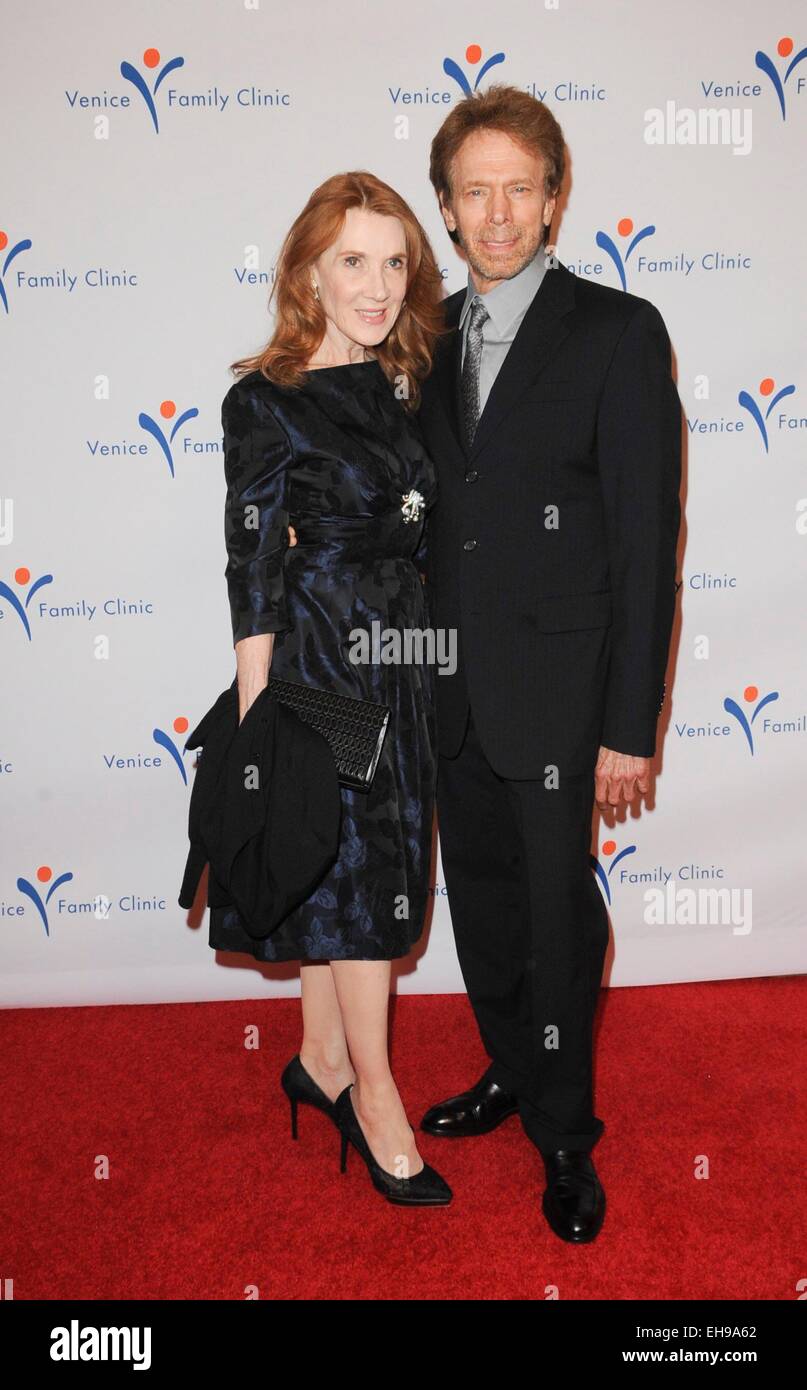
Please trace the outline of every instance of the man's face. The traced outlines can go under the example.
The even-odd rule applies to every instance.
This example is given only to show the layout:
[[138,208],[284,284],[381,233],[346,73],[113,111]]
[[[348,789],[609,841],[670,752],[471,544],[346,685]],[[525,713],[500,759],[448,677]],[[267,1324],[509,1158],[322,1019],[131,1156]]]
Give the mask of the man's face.
[[479,131],[467,137],[453,161],[451,206],[441,205],[442,216],[449,231],[456,231],[469,262],[472,280],[478,293],[484,294],[497,284],[516,275],[534,258],[542,241],[544,226],[550,226],[557,199],[544,196],[544,159],[528,152],[502,131]]

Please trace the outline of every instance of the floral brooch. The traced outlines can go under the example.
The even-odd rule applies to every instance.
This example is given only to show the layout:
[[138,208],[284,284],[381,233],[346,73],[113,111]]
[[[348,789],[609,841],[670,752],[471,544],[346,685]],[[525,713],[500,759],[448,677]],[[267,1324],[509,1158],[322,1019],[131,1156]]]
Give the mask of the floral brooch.
[[417,490],[413,490],[402,496],[402,508],[403,518],[405,522],[418,521],[423,510],[425,500],[421,493]]

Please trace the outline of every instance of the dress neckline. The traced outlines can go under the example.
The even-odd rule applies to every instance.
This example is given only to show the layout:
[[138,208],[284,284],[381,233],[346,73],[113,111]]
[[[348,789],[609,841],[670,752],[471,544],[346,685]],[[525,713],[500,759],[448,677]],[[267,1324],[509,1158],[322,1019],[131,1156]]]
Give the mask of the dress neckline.
[[378,358],[371,358],[361,362],[341,364],[312,369],[306,369],[305,375],[311,377],[330,372],[352,370],[350,371],[363,370],[369,367],[376,367],[380,369],[380,364]]

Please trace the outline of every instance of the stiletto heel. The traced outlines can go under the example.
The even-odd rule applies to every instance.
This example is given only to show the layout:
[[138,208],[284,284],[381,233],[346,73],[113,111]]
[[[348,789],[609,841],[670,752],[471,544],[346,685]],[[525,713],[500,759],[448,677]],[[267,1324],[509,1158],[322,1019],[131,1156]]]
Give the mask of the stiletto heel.
[[451,1202],[453,1195],[452,1190],[440,1175],[428,1164],[411,1178],[399,1178],[383,1169],[374,1158],[359,1123],[350,1094],[354,1083],[350,1083],[339,1095],[334,1105],[335,1119],[342,1133],[340,1171],[346,1172],[348,1144],[352,1143],[364,1160],[374,1186],[389,1201],[395,1204],[412,1206],[445,1205]]
[[298,1140],[298,1105],[300,1101],[314,1106],[326,1114],[336,1123],[334,1102],[329,1099],[305,1069],[297,1053],[288,1063],[281,1076],[281,1085],[290,1102],[291,1114],[291,1135],[293,1140]]

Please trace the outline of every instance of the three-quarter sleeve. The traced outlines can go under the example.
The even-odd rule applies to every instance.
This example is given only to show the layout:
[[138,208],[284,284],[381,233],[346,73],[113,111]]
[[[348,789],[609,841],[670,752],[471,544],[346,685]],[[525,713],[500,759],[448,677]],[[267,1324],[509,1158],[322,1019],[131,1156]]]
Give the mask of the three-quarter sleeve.
[[262,387],[236,381],[222,402],[223,453],[227,488],[225,506],[225,540],[228,558],[225,570],[231,614],[234,645],[245,637],[292,629],[284,584],[283,563],[288,544],[290,469],[293,453],[287,436],[262,393]]

